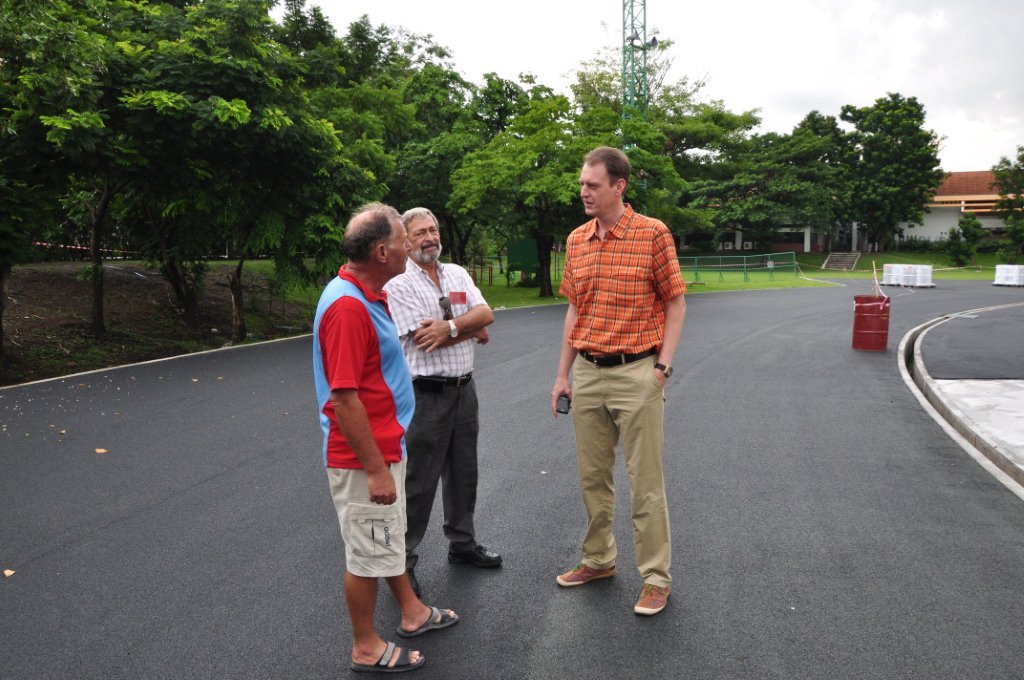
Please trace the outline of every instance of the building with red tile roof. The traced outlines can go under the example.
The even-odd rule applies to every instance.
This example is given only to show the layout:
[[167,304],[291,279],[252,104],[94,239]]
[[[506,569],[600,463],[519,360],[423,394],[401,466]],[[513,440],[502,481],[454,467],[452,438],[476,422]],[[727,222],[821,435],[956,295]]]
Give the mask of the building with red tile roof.
[[929,205],[930,209],[945,207],[959,207],[961,212],[972,212],[979,216],[986,215],[991,215],[999,195],[994,185],[995,177],[991,170],[986,171],[952,172],[946,175],[933,200]]

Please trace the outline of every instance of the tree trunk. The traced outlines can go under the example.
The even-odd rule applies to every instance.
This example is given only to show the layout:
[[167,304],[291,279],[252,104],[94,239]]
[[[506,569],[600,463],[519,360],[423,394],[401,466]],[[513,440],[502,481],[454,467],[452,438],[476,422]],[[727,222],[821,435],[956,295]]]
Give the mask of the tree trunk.
[[450,214],[443,215],[445,237],[444,244],[447,251],[453,262],[462,266],[466,266],[467,262],[466,252],[468,246],[469,234],[462,234],[459,229],[455,216]]
[[164,229],[173,228],[173,223],[169,227],[165,218],[155,216],[148,206],[144,208],[149,222],[159,244],[161,268],[171,287],[176,300],[183,311],[188,321],[193,323],[198,317],[198,297],[193,286],[189,282],[186,270],[178,256],[170,250],[168,235]]
[[198,319],[198,296],[193,285],[189,282],[187,273],[183,264],[177,256],[170,256],[164,263],[164,271],[187,320],[192,323]]
[[239,258],[238,264],[232,273],[229,283],[232,301],[232,342],[241,342],[245,340],[247,335],[247,330],[244,317],[244,293],[241,278],[244,262],[244,258]]
[[92,298],[91,331],[97,337],[105,335],[104,304],[104,279],[102,250],[103,240],[103,224],[111,202],[117,190],[108,184],[104,184],[99,201],[91,211],[90,243]]
[[93,335],[99,337],[105,334],[104,309],[104,293],[103,289],[104,277],[102,258],[99,248],[99,239],[95,223],[91,230],[90,241],[90,248],[91,260],[90,275],[92,299],[91,312],[91,331]]
[[[442,244],[444,249],[453,262],[457,264],[461,264],[457,250],[457,242],[456,231],[452,220],[450,219],[444,219],[443,224],[438,225],[443,237]],[[440,220],[443,218],[437,218]]]
[[540,285],[539,297],[544,298],[554,296],[551,275],[551,252],[554,241],[554,237],[548,233],[544,233],[539,230],[535,230],[533,235],[536,244],[538,261],[538,278]]
[[0,264],[0,366],[4,359],[4,354],[3,343],[4,339],[3,324],[3,315],[5,310],[7,283],[12,269],[10,265],[6,264]]

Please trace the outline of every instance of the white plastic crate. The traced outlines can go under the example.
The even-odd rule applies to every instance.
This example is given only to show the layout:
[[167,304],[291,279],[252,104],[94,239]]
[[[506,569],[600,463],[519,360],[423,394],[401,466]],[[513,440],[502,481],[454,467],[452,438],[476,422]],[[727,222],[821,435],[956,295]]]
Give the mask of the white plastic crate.
[[1000,264],[996,266],[995,280],[993,285],[1006,286],[1024,286],[1024,265],[1018,265]]
[[933,265],[885,264],[883,268],[883,278],[882,285],[894,285],[912,287],[934,287],[933,279]]

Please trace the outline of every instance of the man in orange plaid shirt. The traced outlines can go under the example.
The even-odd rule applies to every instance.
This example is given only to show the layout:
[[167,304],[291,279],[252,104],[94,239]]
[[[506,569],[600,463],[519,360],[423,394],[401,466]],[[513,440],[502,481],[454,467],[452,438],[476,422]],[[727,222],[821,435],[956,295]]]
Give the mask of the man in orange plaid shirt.
[[621,437],[630,482],[633,526],[638,569],[644,585],[633,611],[642,615],[655,615],[666,607],[671,587],[671,540],[662,462],[665,383],[672,373],[672,362],[685,320],[685,290],[671,233],[662,222],[636,213],[623,199],[631,171],[629,159],[621,150],[600,146],[586,155],[579,181],[585,213],[593,219],[573,231],[567,239],[565,269],[560,291],[569,301],[556,379],[551,395],[552,412],[557,416],[557,400],[563,395],[574,400],[572,405],[581,489],[588,516],[580,564],[557,577],[557,584],[570,588],[615,575],[616,544],[613,533],[615,448]]

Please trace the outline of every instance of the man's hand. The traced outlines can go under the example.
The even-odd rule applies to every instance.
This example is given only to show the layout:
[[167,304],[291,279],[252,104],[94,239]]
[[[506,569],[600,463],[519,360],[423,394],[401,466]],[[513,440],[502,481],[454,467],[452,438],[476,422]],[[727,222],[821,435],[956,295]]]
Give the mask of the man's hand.
[[397,499],[397,489],[389,468],[385,467],[376,473],[368,473],[368,489],[370,501],[377,504],[388,505],[395,503]]
[[655,378],[663,388],[667,382],[667,378],[664,373],[660,370],[655,368],[656,369],[652,369]]
[[443,346],[450,336],[450,328],[448,320],[428,318],[422,320],[420,327],[414,332],[412,337],[418,349],[431,352]]
[[557,377],[551,393],[551,409],[552,413],[556,418],[559,415],[556,408],[558,398],[563,395],[572,398],[572,388],[567,378]]
[[489,333],[486,328],[483,328],[470,335],[475,339],[478,344],[483,345],[487,344],[489,341]]

